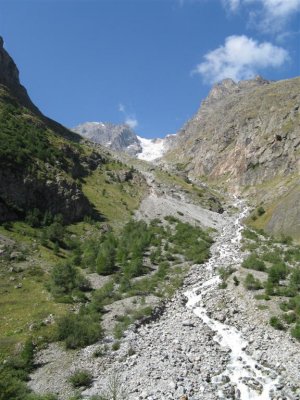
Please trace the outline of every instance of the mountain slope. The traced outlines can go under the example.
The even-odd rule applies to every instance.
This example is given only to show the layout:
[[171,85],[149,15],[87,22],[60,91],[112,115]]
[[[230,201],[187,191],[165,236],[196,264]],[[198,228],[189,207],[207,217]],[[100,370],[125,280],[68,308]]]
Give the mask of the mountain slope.
[[87,175],[108,157],[95,151],[91,148],[76,144],[81,140],[80,136],[44,116],[31,101],[26,90],[19,82],[19,72],[14,62],[3,47],[3,42],[1,38],[0,43],[0,168],[0,221],[5,221],[22,217],[31,210],[36,208],[43,212],[49,211],[52,215],[61,213],[66,221],[73,221],[81,219],[85,215],[90,215],[94,213],[92,205],[84,195],[81,189],[80,179]]
[[[300,230],[285,224],[279,223],[281,210],[289,193],[293,192],[292,200],[299,201],[300,135],[300,78],[276,82],[270,82],[258,77],[253,80],[236,83],[231,80],[225,80],[214,87],[196,114],[183,128],[177,135],[172,147],[165,155],[165,160],[184,169],[187,174],[220,184],[232,191],[242,192],[251,199],[254,205],[263,203],[266,209],[270,208],[261,225],[273,233],[281,233],[295,236],[300,235]],[[293,201],[293,213],[291,222],[300,218],[299,210]]]

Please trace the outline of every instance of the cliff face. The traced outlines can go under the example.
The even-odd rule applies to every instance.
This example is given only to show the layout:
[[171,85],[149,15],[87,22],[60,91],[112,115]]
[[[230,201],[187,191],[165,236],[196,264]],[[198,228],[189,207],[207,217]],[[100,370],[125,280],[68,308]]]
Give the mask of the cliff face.
[[[226,186],[229,190],[247,193],[257,204],[261,202],[271,204],[274,200],[274,195],[281,197],[283,202],[291,190],[298,192],[297,187],[300,165],[300,78],[276,82],[270,82],[258,77],[253,80],[236,83],[228,79],[215,86],[196,114],[183,128],[177,135],[175,142],[164,158],[169,162],[183,164],[188,174],[221,183]],[[267,222],[267,228],[274,233],[279,231],[278,219],[276,223]],[[294,233],[288,227],[281,224],[284,233]],[[300,218],[299,209],[294,217]],[[272,208],[281,208],[279,203]]]

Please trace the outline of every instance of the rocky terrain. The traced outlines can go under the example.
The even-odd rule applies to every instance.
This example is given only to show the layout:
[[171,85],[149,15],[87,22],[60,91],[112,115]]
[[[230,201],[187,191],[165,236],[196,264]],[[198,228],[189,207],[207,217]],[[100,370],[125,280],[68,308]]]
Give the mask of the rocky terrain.
[[[238,83],[227,79],[214,87],[196,115],[178,134],[151,140],[138,137],[128,126],[99,123],[82,124],[74,130],[92,141],[86,140],[44,116],[31,101],[19,80],[19,71],[0,40],[0,280],[1,332],[0,399],[19,400],[51,399],[132,400],[207,400],[300,400],[300,366],[299,362],[300,316],[299,310],[300,272],[300,249],[288,235],[300,239],[299,176],[300,113],[299,78],[271,83],[259,77]],[[263,229],[282,237],[280,241],[266,235]],[[112,155],[97,142],[119,153]],[[81,378],[75,384],[73,379],[77,372]],[[251,266],[244,263],[252,257]]]
[[[190,399],[298,399],[300,395],[299,380],[299,344],[282,333],[275,330],[268,326],[263,311],[258,310],[252,297],[241,287],[236,287],[232,284],[225,290],[219,287],[220,279],[217,271],[221,267],[227,268],[234,267],[239,268],[244,256],[240,248],[241,232],[243,228],[241,223],[248,211],[242,200],[235,200],[231,206],[238,211],[232,215],[230,208],[222,215],[206,211],[190,205],[187,196],[175,200],[169,210],[171,215],[178,215],[177,211],[183,214],[180,218],[214,227],[218,230],[211,250],[212,256],[205,265],[193,265],[186,277],[182,289],[164,306],[161,317],[146,325],[132,325],[126,332],[119,349],[114,349],[115,339],[111,336],[106,336],[103,341],[72,354],[66,352],[55,343],[39,353],[36,361],[41,366],[31,376],[30,386],[36,391],[42,393],[53,391],[58,392],[61,399],[66,399],[73,393],[67,378],[78,369],[89,370],[93,376],[93,386],[83,392],[83,398],[87,399],[94,395],[99,395],[109,391],[114,381],[121,399],[175,399],[185,395]],[[152,180],[152,192],[142,203],[136,217],[150,218],[163,216],[169,205],[170,196],[161,193]],[[95,351],[100,348],[104,349],[99,357],[94,357]]]
[[[227,188],[232,192],[242,193],[257,205],[262,203],[269,212],[260,226],[275,234],[283,233],[299,238],[299,228],[294,228],[292,221],[299,220],[299,175],[300,115],[299,111],[300,103],[299,91],[300,79],[296,78],[284,81],[271,82],[258,77],[252,80],[236,83],[229,78],[214,86],[196,114],[175,137],[171,147],[164,157],[167,164],[172,164],[189,175],[199,177]],[[289,210],[284,206],[288,198]],[[285,214],[285,223],[282,219]]]

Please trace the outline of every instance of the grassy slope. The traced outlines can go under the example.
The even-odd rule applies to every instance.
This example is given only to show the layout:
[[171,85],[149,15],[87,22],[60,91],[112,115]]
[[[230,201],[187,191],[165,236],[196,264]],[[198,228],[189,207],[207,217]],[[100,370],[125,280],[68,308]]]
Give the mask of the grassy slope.
[[[26,262],[8,261],[4,259],[0,265],[0,275],[1,279],[0,290],[0,305],[1,309],[0,326],[0,347],[1,359],[3,359],[15,349],[17,344],[29,337],[51,336],[54,330],[53,325],[41,326],[41,321],[51,314],[56,318],[67,312],[69,305],[56,303],[45,287],[49,274],[53,266],[67,256],[68,252],[60,248],[60,257],[54,254],[52,245],[48,248],[41,245],[38,238],[41,234],[42,229],[32,228],[23,221],[15,221],[9,230],[0,225],[0,234],[16,241],[16,250],[25,248],[28,255]],[[85,194],[104,218],[105,223],[108,223],[117,230],[129,220],[133,211],[137,208],[146,190],[145,182],[141,179],[140,185],[129,182],[121,183],[107,180],[107,173],[124,170],[125,166],[117,162],[112,161],[101,169],[96,170],[84,179],[83,190]],[[83,238],[99,231],[99,225],[85,221],[67,226],[67,231]],[[23,272],[17,273],[8,272],[13,265],[17,268],[22,265],[27,269]],[[18,289],[14,287],[21,282],[23,286]],[[31,324],[37,327],[32,330],[28,329]],[[35,271],[32,266],[39,266]]]
[[94,205],[99,212],[103,215],[105,219],[115,227],[119,227],[128,221],[133,211],[138,208],[140,202],[146,191],[146,184],[141,180],[139,185],[135,184],[132,182],[122,182],[112,181],[106,173],[110,171],[116,172],[124,170],[124,165],[115,162],[111,162],[105,166],[105,169],[100,170],[98,169],[86,178],[83,185],[83,192]]

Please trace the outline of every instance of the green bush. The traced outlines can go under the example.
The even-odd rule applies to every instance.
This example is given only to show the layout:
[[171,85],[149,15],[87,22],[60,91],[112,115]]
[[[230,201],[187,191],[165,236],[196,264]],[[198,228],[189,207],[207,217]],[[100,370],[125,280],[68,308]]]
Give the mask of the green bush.
[[57,327],[57,332],[58,340],[64,340],[67,348],[75,349],[87,346],[94,343],[102,337],[102,331],[99,320],[98,316],[80,313],[78,314],[74,314],[62,317],[58,322]]
[[271,317],[269,322],[272,327],[278,330],[285,330],[285,327],[284,326],[278,317],[274,316]]
[[297,323],[295,327],[291,329],[291,333],[292,337],[293,337],[298,340],[300,341],[300,323]]
[[99,289],[95,290],[93,293],[92,299],[89,308],[94,311],[100,313],[103,311],[103,307],[108,304],[117,299],[114,290],[114,285],[113,281],[109,281],[111,282],[108,282]]
[[81,274],[77,268],[73,266],[70,262],[65,262],[59,264],[54,267],[51,273],[50,278],[50,282],[49,287],[54,296],[59,296],[68,295],[72,294],[73,290],[77,289],[81,291],[85,291],[90,290],[90,284],[88,280]]
[[112,346],[112,350],[116,351],[120,349],[120,342],[119,341],[115,341]]
[[295,313],[293,312],[289,312],[282,315],[283,320],[284,319],[286,323],[290,324],[296,322],[297,317]]
[[267,252],[262,255],[261,257],[264,261],[272,263],[277,263],[281,262],[281,253],[280,255],[279,250],[273,250],[268,252]]
[[261,215],[265,214],[266,211],[265,210],[261,205],[259,208],[258,206],[257,212],[258,216],[263,216]]
[[258,236],[256,232],[252,230],[248,229],[244,229],[242,232],[242,235],[244,238],[256,241],[258,240]]
[[34,346],[30,339],[25,344],[19,355],[14,356],[9,358],[6,364],[0,366],[0,400],[57,400],[57,397],[53,395],[39,395],[33,394],[25,382],[29,380],[29,374],[33,369]]
[[65,227],[59,222],[53,222],[51,225],[46,228],[45,229],[46,235],[49,240],[53,242],[58,242],[59,244],[63,246],[64,245]]
[[71,375],[69,379],[70,382],[74,388],[85,387],[90,387],[92,384],[93,379],[92,375],[89,371],[85,370],[78,370]]
[[300,269],[299,267],[294,269],[293,270],[290,276],[290,286],[295,288],[299,290],[300,290]]
[[256,254],[250,254],[242,263],[242,267],[259,271],[265,271],[266,269],[265,263],[261,260],[258,258]]
[[286,264],[283,262],[278,262],[270,267],[268,270],[268,281],[272,282],[274,284],[278,284],[280,280],[285,279],[289,271]]
[[247,274],[247,275],[244,281],[244,286],[249,290],[258,290],[262,288],[262,284],[261,284],[260,280],[256,279],[252,274]]
[[34,209],[28,212],[24,221],[32,227],[37,228],[41,226],[42,214],[39,209],[35,208]]
[[98,274],[103,275],[109,275],[117,270],[116,261],[116,249],[118,244],[116,239],[112,233],[106,234],[105,240],[101,244],[99,248],[96,260],[96,270]]

